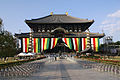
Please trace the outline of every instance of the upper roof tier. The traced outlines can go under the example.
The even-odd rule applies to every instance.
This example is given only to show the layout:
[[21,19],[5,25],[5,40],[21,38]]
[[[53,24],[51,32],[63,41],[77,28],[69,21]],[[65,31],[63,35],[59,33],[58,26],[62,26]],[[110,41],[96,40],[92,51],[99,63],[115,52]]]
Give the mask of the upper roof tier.
[[49,15],[41,18],[29,20],[25,20],[25,21],[27,24],[32,23],[44,24],[47,23],[45,24],[54,23],[93,23],[94,21],[95,20],[82,19],[70,16],[71,15],[63,14],[51,14],[53,15]]

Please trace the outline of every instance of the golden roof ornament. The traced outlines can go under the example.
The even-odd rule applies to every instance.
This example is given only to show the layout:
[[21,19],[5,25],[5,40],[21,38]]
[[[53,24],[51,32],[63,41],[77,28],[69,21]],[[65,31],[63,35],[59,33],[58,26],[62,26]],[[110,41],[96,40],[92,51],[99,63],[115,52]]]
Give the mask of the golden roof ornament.
[[50,15],[53,15],[53,12],[51,12]]
[[66,12],[66,15],[68,15],[68,12]]

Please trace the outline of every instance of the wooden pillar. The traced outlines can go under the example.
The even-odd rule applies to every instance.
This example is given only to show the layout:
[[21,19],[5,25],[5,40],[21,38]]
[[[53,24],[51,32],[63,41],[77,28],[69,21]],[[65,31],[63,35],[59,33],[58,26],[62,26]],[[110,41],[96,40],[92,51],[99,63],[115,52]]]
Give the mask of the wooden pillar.
[[33,39],[32,41],[33,35],[33,30],[31,29],[29,37],[30,41],[29,45],[28,52],[32,52],[33,50]]
[[90,32],[88,28],[87,31],[87,48],[90,48],[90,33],[89,35]]

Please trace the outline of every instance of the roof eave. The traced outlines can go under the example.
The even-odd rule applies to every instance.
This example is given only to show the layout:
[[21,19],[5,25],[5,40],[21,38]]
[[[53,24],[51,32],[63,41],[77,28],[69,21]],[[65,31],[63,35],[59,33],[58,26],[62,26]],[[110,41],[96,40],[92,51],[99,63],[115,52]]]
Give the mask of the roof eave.
[[64,23],[60,22],[62,23],[42,23],[36,22],[32,22],[29,20],[25,20],[26,24],[30,24],[28,23],[35,24],[75,24],[88,23],[93,23],[95,21],[83,22],[76,22]]

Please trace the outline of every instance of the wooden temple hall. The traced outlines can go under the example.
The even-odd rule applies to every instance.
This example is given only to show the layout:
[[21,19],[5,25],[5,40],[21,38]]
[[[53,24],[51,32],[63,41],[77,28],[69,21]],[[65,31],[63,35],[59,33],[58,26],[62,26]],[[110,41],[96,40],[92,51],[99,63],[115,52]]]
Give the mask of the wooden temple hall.
[[93,33],[89,31],[89,27],[93,24],[94,20],[91,20],[78,18],[68,15],[68,13],[64,14],[55,14],[51,13],[50,15],[43,17],[35,19],[27,20],[25,20],[25,23],[30,27],[31,31],[27,33],[15,34],[15,36],[21,40],[21,48],[22,52],[27,52],[40,53],[44,52],[45,53],[50,53],[67,52],[81,52],[87,50],[92,49],[92,51],[97,52],[99,51],[99,43],[100,45],[99,39],[103,37],[104,37],[104,33],[101,34],[97,33]]

